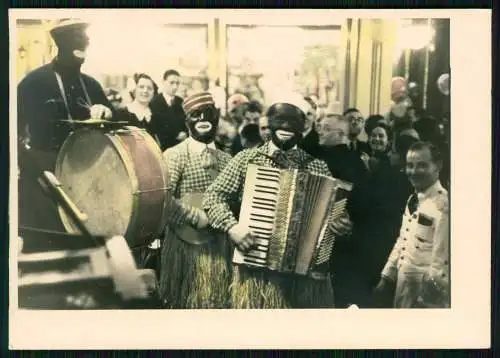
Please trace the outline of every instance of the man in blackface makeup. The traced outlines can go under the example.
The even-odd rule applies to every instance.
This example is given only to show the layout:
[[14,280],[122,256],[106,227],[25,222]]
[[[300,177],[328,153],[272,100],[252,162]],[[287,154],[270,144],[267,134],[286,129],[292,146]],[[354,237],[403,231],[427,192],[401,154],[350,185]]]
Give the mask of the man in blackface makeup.
[[58,49],[57,56],[49,63],[31,72],[19,83],[17,91],[19,162],[20,173],[19,190],[20,198],[19,207],[20,211],[19,220],[20,225],[59,231],[64,231],[54,204],[42,194],[36,179],[43,170],[54,171],[57,154],[61,146],[74,127],[70,120],[105,119],[112,119],[112,107],[99,83],[93,78],[80,72],[84,60],[89,40],[85,32],[88,24],[75,20],[66,19],[57,22],[49,31]]
[[160,291],[165,307],[182,309],[193,308],[228,308],[229,300],[230,268],[230,243],[223,232],[211,229],[207,217],[201,206],[203,195],[208,187],[230,161],[230,155],[215,147],[214,141],[219,120],[219,111],[210,92],[202,92],[186,99],[183,104],[189,136],[186,140],[164,151],[164,158],[168,173],[168,195],[173,198],[173,206],[169,209],[162,248],[160,283]]
[[[203,206],[213,227],[227,233],[233,244],[240,250],[244,252],[250,249],[255,243],[255,239],[244,225],[240,224],[235,214],[241,205],[247,167],[251,163],[266,167],[301,169],[315,174],[331,176],[326,163],[316,159],[297,146],[303,132],[306,114],[303,110],[307,105],[302,97],[292,95],[287,98],[275,101],[268,110],[267,114],[271,135],[271,139],[259,147],[244,150],[235,156],[207,190],[204,199]],[[330,279],[318,280],[292,275],[283,275],[274,271],[253,269],[247,266],[234,266],[231,287],[232,308],[262,308],[267,309],[290,308],[334,308],[333,291]]]

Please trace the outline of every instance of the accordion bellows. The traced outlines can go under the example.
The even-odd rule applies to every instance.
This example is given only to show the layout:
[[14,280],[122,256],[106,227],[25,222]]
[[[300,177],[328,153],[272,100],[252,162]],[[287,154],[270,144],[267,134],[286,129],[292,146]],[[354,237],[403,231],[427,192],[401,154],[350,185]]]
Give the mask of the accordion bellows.
[[326,277],[329,271],[329,263],[336,238],[328,228],[329,221],[343,214],[345,209],[347,193],[353,188],[351,184],[329,177],[295,169],[286,170],[259,166],[250,163],[247,170],[240,216],[240,223],[248,228],[256,238],[257,245],[246,253],[235,250],[232,262],[239,264],[320,279]]

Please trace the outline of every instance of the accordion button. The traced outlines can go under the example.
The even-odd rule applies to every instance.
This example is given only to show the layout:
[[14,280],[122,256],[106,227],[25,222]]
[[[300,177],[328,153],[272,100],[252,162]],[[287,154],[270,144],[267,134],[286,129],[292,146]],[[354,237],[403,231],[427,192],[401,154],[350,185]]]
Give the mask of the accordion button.
[[406,248],[404,247],[402,248],[403,252]]
[[404,258],[404,256],[400,256],[402,257],[399,259],[403,260]]

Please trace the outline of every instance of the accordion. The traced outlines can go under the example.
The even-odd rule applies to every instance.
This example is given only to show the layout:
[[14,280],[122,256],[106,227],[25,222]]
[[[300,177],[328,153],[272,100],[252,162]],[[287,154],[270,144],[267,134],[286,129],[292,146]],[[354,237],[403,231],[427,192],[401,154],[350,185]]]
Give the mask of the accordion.
[[285,273],[307,276],[316,279],[324,279],[329,273],[329,263],[336,237],[328,228],[329,222],[344,214],[348,196],[353,184],[329,177],[295,169],[284,169],[271,168],[250,164],[247,170],[240,214],[239,223],[245,226],[256,239],[256,245],[244,253],[236,249],[233,256],[233,263]]

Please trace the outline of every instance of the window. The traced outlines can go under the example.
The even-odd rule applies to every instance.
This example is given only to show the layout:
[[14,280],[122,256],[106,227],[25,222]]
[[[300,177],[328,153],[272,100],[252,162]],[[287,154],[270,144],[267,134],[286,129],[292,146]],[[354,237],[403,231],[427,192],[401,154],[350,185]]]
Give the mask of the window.
[[269,105],[272,98],[280,92],[287,91],[294,91],[306,95],[316,97],[320,107],[329,109],[335,112],[341,112],[341,105],[339,96],[340,74],[339,58],[340,52],[340,26],[278,26],[228,25],[227,30],[227,91],[229,96],[235,93],[245,94],[249,99],[259,101],[265,105]]
[[115,24],[112,28],[106,24],[94,23],[88,29],[88,34],[90,41],[87,58],[82,70],[100,80],[104,87],[114,87],[119,90],[125,89],[129,78],[135,73],[144,72],[152,76],[157,83],[161,91],[164,71],[172,68],[180,72],[183,78],[178,92],[179,96],[184,97],[194,91],[207,88],[208,84],[207,75],[208,61],[207,38],[208,25],[172,25],[144,24],[140,23],[133,25],[124,21],[120,25]]

